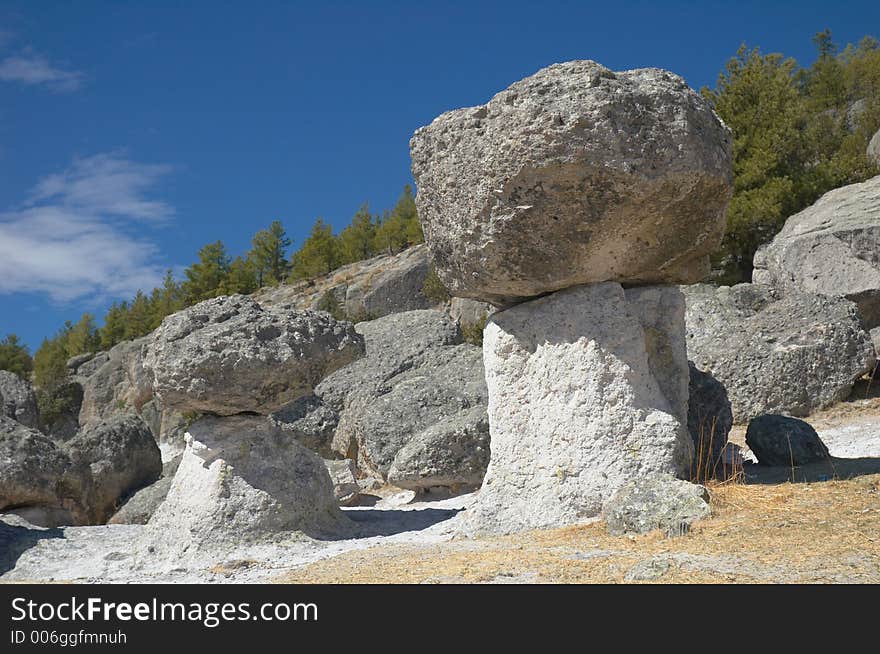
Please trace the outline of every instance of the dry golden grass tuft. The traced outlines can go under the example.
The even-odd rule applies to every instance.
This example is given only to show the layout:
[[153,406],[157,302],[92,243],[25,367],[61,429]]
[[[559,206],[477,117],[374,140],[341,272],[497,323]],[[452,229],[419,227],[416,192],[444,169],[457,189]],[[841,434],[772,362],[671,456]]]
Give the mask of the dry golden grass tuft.
[[662,583],[718,583],[819,582],[880,583],[880,474],[844,480],[807,484],[749,485],[737,483],[711,483],[713,516],[695,524],[688,535],[670,540],[658,532],[636,537],[612,537],[600,523],[480,540],[459,540],[433,545],[392,545],[350,552],[300,568],[276,580],[282,583],[476,583],[507,581],[532,581],[550,583],[621,583],[635,564],[653,557],[669,562],[667,571],[655,580]]

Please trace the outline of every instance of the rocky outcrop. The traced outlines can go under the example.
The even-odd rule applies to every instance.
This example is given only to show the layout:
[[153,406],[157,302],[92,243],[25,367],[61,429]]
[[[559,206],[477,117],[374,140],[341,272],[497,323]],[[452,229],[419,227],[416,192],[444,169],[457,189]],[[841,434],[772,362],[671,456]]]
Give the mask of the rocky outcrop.
[[72,524],[85,521],[79,489],[81,484],[71,469],[71,464],[66,452],[50,438],[42,433],[5,416],[0,416],[0,513],[36,507],[54,514],[50,517],[63,523]]
[[687,299],[687,340],[688,356],[699,369],[710,374],[724,385],[731,405],[734,421],[741,422],[765,413],[785,413],[802,416],[847,397],[856,379],[873,368],[875,355],[869,335],[864,331],[855,305],[846,299],[807,294],[793,289],[782,294],[767,285],[741,284],[731,287],[696,285],[681,287]]
[[342,505],[346,505],[352,503],[359,495],[361,489],[357,477],[357,470],[355,462],[349,459],[344,459],[340,460],[323,460],[328,471],[333,487],[334,495],[337,501]]
[[103,524],[115,513],[121,499],[133,491],[153,483],[162,474],[162,464],[160,451],[148,427],[137,415],[117,415],[81,429],[79,433],[64,445],[74,469],[79,471],[83,485],[81,502],[86,512],[88,524]]
[[169,491],[181,459],[182,453],[162,464],[162,477],[151,484],[140,489],[124,499],[121,506],[108,521],[108,524],[146,524],[165,499]]
[[612,535],[641,534],[659,530],[669,537],[681,536],[688,532],[693,522],[710,515],[709,494],[705,487],[664,475],[651,475],[644,478],[633,479],[620,488],[608,502],[603,513],[608,530]]
[[876,165],[880,167],[880,129],[873,136],[870,141],[867,148],[866,154],[869,160]]
[[746,434],[746,443],[757,459],[759,464],[763,465],[792,467],[830,459],[830,454],[828,449],[810,424],[798,419],[779,415],[763,415],[752,419],[749,423]]
[[706,479],[724,473],[726,465],[722,458],[724,449],[728,441],[728,436],[733,424],[733,416],[730,402],[724,385],[711,375],[698,369],[693,363],[689,361],[688,417],[687,421],[689,433],[694,444],[694,461],[692,465],[690,478]]
[[68,442],[60,443],[43,434],[4,417],[0,423],[0,511],[16,509],[33,509],[55,524],[103,524],[115,510],[121,498],[158,478],[162,468],[159,450],[150,432],[137,416],[118,416],[110,420],[82,430]]
[[415,490],[446,488],[456,491],[477,489],[482,483],[490,459],[489,424],[485,406],[481,404],[440,421],[417,433],[397,451],[388,472],[388,481],[395,486]]
[[[441,311],[423,310],[390,315],[377,320],[359,323],[355,328],[365,338],[366,356],[329,376],[315,389],[316,396],[339,416],[332,443],[335,454],[356,459],[361,472],[386,480],[394,469],[396,484],[407,488],[440,486],[469,487],[479,483],[486,466],[486,406],[487,396],[480,348],[463,343],[460,330],[450,317]],[[424,471],[424,477],[419,477],[417,470]]]
[[720,242],[732,186],[730,132],[705,100],[676,75],[656,68],[614,72],[590,60],[552,65],[502,91],[484,105],[445,113],[415,133],[410,144],[419,215],[438,275],[453,296],[467,297],[502,305],[583,283],[610,281],[646,284],[696,282],[709,273],[708,256]]
[[[111,417],[121,412],[141,412],[145,404],[153,399],[151,378],[143,368],[143,347],[151,340],[148,336],[130,341],[121,342],[108,351],[75,366],[76,373],[74,379],[79,382],[83,390],[83,399],[79,415],[80,425],[92,424]],[[75,359],[68,363],[68,367],[76,363]]]
[[13,373],[5,370],[0,370],[0,415],[11,418],[28,427],[39,428],[39,418],[36,395],[30,383]]
[[300,444],[317,453],[326,460],[334,457],[333,438],[339,422],[339,413],[328,405],[318,396],[311,394],[300,398],[273,413],[269,417],[274,424],[283,430],[285,434],[297,440]]
[[299,310],[310,309],[328,310],[334,307],[334,313],[349,320],[365,320],[378,318],[389,314],[412,310],[430,308],[436,303],[424,296],[423,288],[430,266],[427,248],[423,245],[416,245],[394,255],[382,255],[343,266],[326,275],[311,280],[260,289],[253,297],[261,306],[268,307],[283,304],[289,305]]
[[349,323],[336,321],[328,313],[296,310],[286,304],[263,308],[251,297],[236,295],[211,299],[165,318],[147,348],[143,364],[151,376],[154,390],[164,406],[182,412],[199,412],[229,415],[246,412],[269,413],[309,393],[323,377],[361,356],[364,342]]
[[602,283],[572,288],[495,313],[485,329],[483,350],[489,394],[489,419],[491,426],[491,462],[470,519],[470,529],[478,533],[501,533],[575,523],[600,514],[604,503],[627,481],[654,473],[687,474],[693,450],[687,431],[687,363],[684,340],[684,298],[674,286],[625,290],[617,283]]
[[187,433],[187,444],[167,497],[147,523],[143,544],[145,556],[199,556],[206,551],[283,536],[290,532],[302,532],[314,536],[336,535],[348,527],[338,507],[330,478],[322,460],[292,439],[288,438],[264,416],[204,417],[192,425]]
[[788,218],[783,228],[771,242],[761,247],[755,255],[753,281],[773,286],[783,292],[790,288],[830,296],[844,296],[857,304],[865,326],[869,330],[880,326],[880,175],[865,182],[842,187],[828,192],[810,207]]

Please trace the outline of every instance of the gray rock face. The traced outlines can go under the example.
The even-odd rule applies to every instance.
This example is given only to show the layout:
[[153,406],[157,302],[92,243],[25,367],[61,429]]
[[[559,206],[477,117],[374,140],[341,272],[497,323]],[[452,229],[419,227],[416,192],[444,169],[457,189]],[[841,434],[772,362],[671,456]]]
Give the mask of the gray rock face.
[[357,479],[357,470],[355,462],[349,459],[344,459],[340,460],[323,460],[328,471],[333,485],[334,495],[338,502],[344,506],[354,501],[360,493],[361,489]]
[[677,75],[656,68],[614,72],[592,61],[575,61],[548,67],[502,91],[482,106],[447,112],[416,132],[410,143],[413,173],[418,187],[417,205],[422,226],[439,276],[453,296],[468,297],[500,305],[579,284],[609,280],[634,283],[692,283],[709,273],[708,257],[722,237],[732,185],[730,132],[705,101]]
[[828,192],[810,207],[788,218],[783,228],[771,242],[763,246],[755,255],[753,281],[774,286],[783,291],[792,287],[808,292],[831,296],[844,296],[858,304],[866,329],[880,326],[880,175],[865,182],[842,187]]
[[80,500],[80,482],[72,471],[69,457],[51,438],[10,418],[0,415],[0,511],[34,507],[59,511],[61,519],[84,520],[84,513]]
[[867,148],[866,154],[869,160],[873,162],[875,165],[880,166],[880,130],[878,130],[871,139]]
[[689,371],[688,430],[694,444],[694,462],[690,476],[705,479],[723,473],[725,465],[722,459],[722,452],[728,440],[728,436],[733,424],[733,415],[725,386],[711,375],[698,369],[693,363],[689,361]]
[[782,415],[763,415],[750,420],[746,435],[746,443],[758,459],[758,464],[774,466],[797,466],[820,461],[827,461],[830,457],[829,450],[821,440],[813,427],[804,421]]
[[29,382],[8,371],[0,370],[0,414],[9,417],[28,427],[39,428],[39,417],[36,397],[33,388]]
[[782,412],[802,416],[847,397],[856,378],[873,368],[875,356],[870,337],[862,328],[856,306],[846,299],[807,294],[793,290],[781,295],[765,285],[740,284],[732,287],[697,285],[681,287],[687,299],[687,340],[688,356],[699,369],[710,374],[723,384],[727,392],[735,422],[743,422],[762,413]]
[[395,486],[415,490],[444,487],[458,492],[478,488],[482,483],[490,458],[489,424],[485,406],[480,405],[434,424],[418,433],[397,452],[388,473],[388,481]]
[[108,420],[85,427],[73,438],[65,444],[65,449],[75,469],[80,469],[83,480],[83,493],[82,502],[86,509],[89,524],[103,524],[116,512],[120,498],[157,480],[162,472],[161,454],[151,432],[141,418],[133,414],[115,416]]
[[253,296],[264,308],[275,305],[287,304],[299,309],[321,309],[322,298],[333,297],[340,311],[351,320],[373,319],[397,312],[431,308],[435,303],[424,296],[423,287],[430,265],[427,247],[423,244],[407,248],[398,254],[382,255],[343,266],[324,276],[311,280],[263,288]]
[[429,308],[433,303],[423,295],[423,287],[430,265],[426,248],[420,248],[412,252],[405,252],[398,255],[394,265],[373,275],[360,286],[350,285],[346,286],[346,298],[345,305],[350,315],[356,315],[360,312],[367,317],[379,317],[398,312]]
[[185,555],[199,556],[201,551],[280,537],[289,532],[303,532],[312,536],[329,536],[338,534],[348,526],[337,505],[329,475],[321,459],[290,438],[263,416],[231,416],[219,418],[206,417],[191,425],[187,437],[187,446],[166,498],[147,523],[142,546],[152,555],[175,557]]
[[61,521],[55,524],[102,524],[114,512],[121,497],[157,479],[162,469],[160,453],[151,434],[138,416],[117,416],[111,420],[80,431],[75,437],[64,443],[58,443],[49,437],[4,417],[0,423],[0,510],[24,508],[38,510],[43,517]]
[[467,529],[477,533],[502,533],[576,523],[599,514],[606,500],[627,481],[654,473],[687,474],[694,450],[686,430],[687,364],[684,341],[684,299],[675,287],[643,288],[626,291],[617,283],[599,283],[569,289],[495,313],[485,329],[483,348],[489,394],[489,417],[491,428],[491,461],[475,505],[469,512]]
[[[79,415],[79,424],[84,425],[92,424],[119,414],[133,411],[140,413],[145,404],[153,399],[152,381],[143,367],[143,349],[150,340],[150,336],[123,342],[115,346],[99,359],[92,358],[78,365],[76,379],[83,388],[83,399]],[[93,366],[83,365],[93,362]],[[68,363],[69,368],[75,359]]]
[[339,419],[339,414],[333,409],[325,404],[322,399],[315,395],[308,395],[297,399],[269,416],[271,421],[285,432],[307,448],[317,453],[324,458],[330,458],[334,456],[332,448],[333,438]]
[[172,484],[174,475],[179,466],[182,455],[178,455],[163,465],[161,478],[153,483],[137,491],[127,498],[119,510],[108,520],[108,524],[146,524],[165,499]]
[[290,402],[310,393],[323,377],[362,355],[364,342],[349,323],[336,321],[326,313],[295,310],[284,304],[264,309],[249,296],[219,296],[167,317],[156,331],[146,352],[144,366],[152,376],[153,388],[165,407],[184,412],[191,411],[230,415],[246,412],[270,414]]
[[[386,479],[400,456],[397,480],[408,488],[417,487],[468,485],[485,470],[485,433],[487,396],[480,348],[462,343],[459,327],[442,311],[423,310],[390,315],[377,320],[360,323],[355,328],[365,337],[366,357],[327,377],[316,389],[316,395],[340,416],[331,448],[338,454],[356,459],[361,472]],[[414,471],[424,464],[425,479],[414,479]]]
[[608,530],[612,535],[641,534],[659,529],[670,537],[681,536],[688,532],[692,523],[710,514],[709,494],[705,487],[665,475],[651,475],[646,477],[633,479],[620,488],[608,502],[603,512]]

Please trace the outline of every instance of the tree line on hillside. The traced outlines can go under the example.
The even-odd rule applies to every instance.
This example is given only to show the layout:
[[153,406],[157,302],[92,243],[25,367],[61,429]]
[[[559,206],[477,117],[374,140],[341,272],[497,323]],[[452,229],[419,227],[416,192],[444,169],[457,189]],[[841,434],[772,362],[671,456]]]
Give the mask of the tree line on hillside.
[[714,256],[715,281],[726,284],[750,281],[755,251],[779,232],[786,218],[814,203],[823,193],[838,187],[866,180],[880,172],[866,157],[867,143],[880,127],[880,43],[872,37],[864,37],[858,45],[847,45],[842,51],[835,45],[828,29],[813,37],[818,56],[809,68],[800,67],[794,59],[742,46],[720,74],[715,89],[701,89],[734,134],[734,192],[727,214],[727,231],[722,247]]

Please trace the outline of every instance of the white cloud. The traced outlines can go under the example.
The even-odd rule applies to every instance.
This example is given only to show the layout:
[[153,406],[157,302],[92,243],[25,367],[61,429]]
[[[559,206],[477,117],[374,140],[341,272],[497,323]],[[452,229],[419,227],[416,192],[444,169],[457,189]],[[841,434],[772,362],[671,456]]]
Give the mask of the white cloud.
[[0,62],[0,81],[19,82],[29,85],[43,85],[54,91],[61,92],[71,92],[80,88],[85,80],[85,75],[81,72],[65,70],[53,66],[46,57],[26,50],[23,54],[8,56]]
[[129,298],[139,289],[147,291],[161,282],[165,269],[157,263],[158,248],[144,230],[174,215],[173,209],[165,203],[147,199],[145,195],[161,177],[171,171],[170,166],[135,163],[117,153],[100,155],[77,160],[63,173],[48,176],[38,183],[24,205],[0,213],[0,294],[21,292],[44,293],[59,302],[90,299]]

